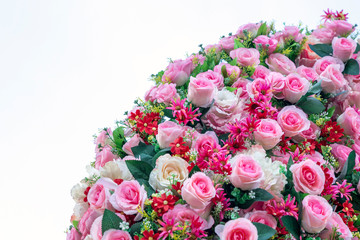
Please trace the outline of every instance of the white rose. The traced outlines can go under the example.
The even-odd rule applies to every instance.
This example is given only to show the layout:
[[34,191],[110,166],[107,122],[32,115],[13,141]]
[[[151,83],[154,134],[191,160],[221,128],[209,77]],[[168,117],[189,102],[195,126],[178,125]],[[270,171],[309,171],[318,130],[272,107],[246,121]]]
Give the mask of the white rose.
[[163,190],[171,186],[171,179],[175,179],[181,183],[187,179],[189,174],[188,168],[189,164],[183,159],[179,157],[172,157],[168,154],[159,157],[156,162],[156,166],[150,174],[149,180],[149,184],[156,190]]
[[74,214],[75,217],[77,221],[81,221],[80,220],[84,214],[88,209],[89,208],[89,204],[84,202],[85,203],[76,203],[73,210]]
[[88,235],[83,239],[86,240],[92,240],[94,239],[90,236],[92,235]]
[[102,177],[106,177],[112,179],[112,180],[116,179],[131,180],[133,179],[133,177],[130,172],[126,164],[125,160],[123,160],[119,159],[121,160],[111,161],[106,163],[100,170],[100,174]]
[[71,190],[71,195],[75,202],[78,203],[83,203],[84,201],[83,199],[87,196],[84,193],[87,187],[86,185],[81,184],[77,183],[79,184],[74,185],[72,189]]

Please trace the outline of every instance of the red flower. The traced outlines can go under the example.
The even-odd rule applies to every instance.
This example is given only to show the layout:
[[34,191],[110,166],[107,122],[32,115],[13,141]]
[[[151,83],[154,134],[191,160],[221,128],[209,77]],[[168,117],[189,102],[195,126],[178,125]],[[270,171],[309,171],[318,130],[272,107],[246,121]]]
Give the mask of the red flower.
[[342,211],[347,215],[351,217],[352,217],[354,213],[354,209],[352,208],[353,204],[349,203],[348,199],[346,202],[344,202],[342,206],[343,206],[343,207]]
[[339,142],[341,141],[340,138],[344,136],[343,135],[344,129],[341,128],[337,123],[337,122],[328,121],[322,129],[321,132],[321,136],[325,138],[326,138],[327,141],[331,143]]
[[182,137],[178,137],[174,142],[170,143],[171,151],[171,153],[176,155],[180,155],[180,156],[185,154],[185,153],[189,151],[189,146],[185,146],[186,143],[184,142]]
[[168,195],[167,197],[166,193],[164,193],[159,197],[153,197],[152,207],[154,211],[158,212],[158,216],[161,216],[169,210],[174,208],[176,201],[180,200],[179,199],[178,197],[173,195]]
[[131,112],[130,117],[129,115],[129,120],[138,121],[138,120],[143,118],[143,112],[141,112],[138,108],[135,112]]
[[157,240],[159,237],[159,233],[157,233],[155,234],[153,230],[147,231],[149,230],[145,230],[143,233],[143,237],[139,240]]

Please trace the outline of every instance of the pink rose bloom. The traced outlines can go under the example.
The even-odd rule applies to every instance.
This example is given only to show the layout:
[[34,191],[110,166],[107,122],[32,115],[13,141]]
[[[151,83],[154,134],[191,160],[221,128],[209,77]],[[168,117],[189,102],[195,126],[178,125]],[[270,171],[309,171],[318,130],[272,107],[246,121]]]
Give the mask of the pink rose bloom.
[[309,121],[307,116],[302,110],[298,108],[293,105],[289,106],[287,106],[282,109],[278,114],[278,116],[277,120],[284,133],[286,137],[291,137],[296,135],[305,130],[309,129],[310,125],[310,121]]
[[193,64],[191,70],[192,72],[199,64],[201,65],[203,64],[206,58],[206,57],[198,53],[197,54],[193,54],[187,58],[188,60],[192,61]]
[[323,71],[325,71],[328,66],[334,64],[336,64],[340,66],[340,70],[341,72],[344,70],[345,66],[343,62],[340,59],[329,56],[326,56],[316,61],[313,68],[315,69],[316,73],[320,75]]
[[237,88],[234,93],[237,94],[238,91],[240,91],[240,95],[239,97],[243,99],[248,99],[248,95],[246,89],[247,84],[251,82],[250,80],[244,78],[240,78],[230,87]]
[[258,50],[253,48],[237,48],[239,49],[232,50],[229,55],[230,55],[230,57],[234,59],[236,58],[237,59],[237,63],[244,67],[247,66],[252,66],[256,67],[260,62],[260,54]]
[[325,44],[330,44],[335,36],[336,34],[332,29],[328,28],[317,28],[319,29],[315,29],[311,34],[311,36],[315,37],[318,43]]
[[183,85],[187,82],[190,75],[193,63],[189,60],[188,59],[184,60],[176,60],[168,65],[161,80],[164,82],[169,82],[174,83],[178,86],[182,86]]
[[170,105],[172,99],[177,99],[180,97],[176,89],[176,84],[173,83],[169,84],[170,83],[166,83],[158,86],[156,93],[156,99],[158,103],[163,103],[166,105]]
[[335,32],[337,36],[349,34],[355,30],[355,28],[350,23],[345,20],[332,20],[334,21],[329,21],[325,22],[325,28],[330,29]]
[[252,78],[259,78],[266,79],[266,77],[272,72],[269,69],[261,65],[260,65],[258,66],[257,66],[253,75],[252,74]]
[[209,80],[201,78],[196,78],[190,77],[190,82],[188,88],[188,93],[187,95],[188,101],[192,102],[195,105],[199,107],[209,107],[213,100],[215,96],[216,90],[217,89],[213,82]]
[[275,51],[275,50],[277,46],[278,42],[277,40],[273,38],[268,38],[270,37],[263,35],[261,35],[257,37],[252,41],[255,43],[256,47],[259,50],[261,48],[265,50],[266,50],[267,53],[270,54]]
[[333,52],[333,56],[340,59],[344,62],[351,58],[357,46],[357,44],[354,40],[345,38],[339,38],[335,37],[332,42]]
[[210,81],[220,90],[224,87],[224,79],[221,73],[215,72],[211,70],[209,70],[206,72],[201,73],[196,76],[197,79],[204,79]]
[[306,94],[310,87],[310,84],[308,80],[295,73],[290,73],[285,79],[285,83],[284,94],[285,100],[286,100],[294,104],[295,103],[304,95]]
[[124,212],[124,214],[129,215],[137,214],[134,220],[136,221],[140,220],[143,216],[136,210],[140,206],[144,210],[144,203],[147,198],[147,194],[144,188],[144,186],[140,186],[139,182],[135,180],[129,181],[124,181],[116,188],[114,193],[110,198],[110,202],[116,210]]
[[337,122],[344,130],[344,133],[348,135],[352,136],[356,139],[359,138],[360,134],[360,117],[358,113],[351,107],[347,107],[344,112],[338,117]]
[[244,217],[252,222],[255,222],[264,224],[274,229],[276,229],[277,225],[277,221],[273,216],[269,214],[265,211],[256,211],[255,209],[255,211],[247,213]]
[[244,38],[245,36],[244,31],[247,31],[249,35],[250,33],[252,37],[253,36],[256,36],[258,30],[261,25],[261,23],[249,23],[247,24],[241,25],[237,31],[236,35],[240,37],[240,38]]
[[214,71],[220,74],[222,74],[221,70],[224,65],[225,65],[227,74],[229,78],[233,81],[238,79],[240,77],[241,71],[239,67],[237,66],[233,66],[229,64],[225,63],[220,63],[222,64],[217,65],[214,67]]
[[217,136],[214,132],[207,132],[206,134],[202,134],[198,136],[193,146],[196,151],[198,152],[199,156],[200,157],[204,156],[208,156],[209,152],[211,152],[215,149],[219,149],[220,147],[219,142]]
[[271,54],[265,61],[271,71],[279,72],[280,73],[284,75],[287,75],[291,73],[296,71],[296,67],[294,63],[289,58],[282,54],[278,53],[273,53],[275,54]]
[[[350,153],[351,153],[352,149],[344,145],[335,143],[330,145],[332,149],[331,152],[338,161],[339,165],[339,168],[335,170],[337,171],[335,172],[341,172],[347,160]],[[359,163],[359,157],[356,153],[355,162],[355,168]]]
[[150,88],[145,94],[144,100],[147,101],[149,101],[154,102],[156,99],[157,88],[159,87],[156,86],[154,86]]
[[96,147],[95,151],[97,154],[100,150],[102,148],[106,146],[108,141],[109,141],[109,136],[112,136],[113,134],[111,128],[107,128],[107,131],[103,130],[98,136],[95,141]]
[[120,230],[110,229],[106,231],[105,230],[102,240],[132,240],[131,235],[130,236],[129,232]]
[[283,134],[284,134],[281,128],[277,122],[278,121],[276,121],[272,119],[261,119],[259,124],[254,133],[255,141],[261,145],[262,145],[265,150],[267,150],[271,149],[277,145],[280,141]]
[[90,189],[87,196],[87,199],[89,203],[91,208],[99,210],[104,210],[105,208],[109,209],[113,209],[109,201],[109,199],[111,195],[110,190],[114,191],[117,186],[117,184],[110,179],[108,178],[100,178]]
[[302,202],[303,207],[302,214],[302,226],[306,232],[311,233],[318,233],[322,231],[326,226],[327,222],[331,217],[333,211],[331,206],[326,199],[322,197],[314,195],[307,195]]
[[300,54],[300,58],[298,60],[298,64],[299,66],[303,65],[307,67],[313,67],[316,61],[321,58],[315,53],[315,52],[311,50],[309,45],[317,44],[317,42],[315,38],[310,35],[309,37],[308,35],[308,40],[305,42],[304,47],[301,52]]
[[228,53],[232,50],[234,49],[234,39],[237,37],[233,35],[234,36],[223,37],[225,38],[220,39],[219,44],[222,48],[223,49]]
[[88,208],[88,209],[82,217],[80,221],[79,220],[78,228],[80,232],[84,237],[88,235],[90,232],[91,227],[96,218],[97,218],[102,215],[101,211],[98,211],[91,208]]
[[309,129],[305,130],[301,132],[297,135],[292,138],[292,140],[295,140],[297,142],[301,142],[307,139],[315,139],[319,136],[321,131],[319,127],[314,123],[311,121],[310,120],[310,125]]
[[182,197],[192,208],[197,209],[203,209],[210,203],[211,199],[215,197],[216,191],[212,181],[208,176],[201,172],[197,172],[184,182],[181,192]]
[[257,240],[258,238],[257,228],[251,222],[251,221],[245,218],[239,218],[237,219],[228,221],[225,225],[220,225],[216,226],[215,231],[219,236],[221,240],[232,240],[236,239]]
[[265,79],[271,83],[271,89],[273,90],[273,94],[275,98],[279,99],[283,99],[284,97],[285,79],[285,78],[281,73],[275,72],[271,72]]
[[208,54],[211,52],[215,53],[216,54],[220,52],[221,52],[222,48],[221,45],[217,44],[211,44],[213,45],[208,45],[203,49],[205,49],[205,53]]
[[287,165],[288,161],[289,161],[290,155],[288,152],[284,153],[283,153],[278,150],[273,150],[273,152],[274,156],[271,156],[272,161],[279,161],[286,165]]
[[160,148],[167,148],[171,145],[169,144],[173,142],[179,137],[182,136],[184,130],[182,126],[174,122],[170,121],[166,121],[158,125],[158,133],[156,137],[157,142],[158,141]]
[[347,82],[344,77],[340,69],[340,66],[336,64],[332,64],[327,67],[320,75],[320,79],[322,80],[321,85],[323,89],[324,92],[328,93],[332,93],[341,91],[347,84]]
[[337,236],[333,236],[334,230],[335,228],[337,233],[341,233],[340,239],[349,240],[353,239],[352,234],[352,233],[349,228],[343,221],[339,214],[335,212],[333,212],[330,218],[327,222],[326,224],[326,228],[320,235],[321,239],[333,239]]
[[124,144],[122,150],[123,148],[124,152],[128,154],[129,155],[135,156],[134,155],[132,151],[132,148],[138,146],[140,142],[141,142],[145,143],[144,142],[140,136],[139,134],[135,134],[131,139]]
[[261,78],[257,78],[253,81],[248,83],[246,87],[246,90],[249,95],[250,96],[252,97],[260,95],[264,95],[272,96],[272,94],[271,92],[267,92],[265,95],[263,90],[264,89],[271,89],[271,84],[265,79]]
[[300,42],[304,37],[305,35],[301,33],[300,32],[299,28],[295,26],[285,26],[283,31],[282,32],[282,38],[284,39],[293,38],[296,42]]
[[357,138],[352,146],[352,151],[353,149],[356,153],[356,154],[360,156],[360,140],[358,139]]
[[300,76],[305,78],[309,81],[313,82],[319,78],[319,76],[314,69],[309,67],[303,66],[299,66],[296,70],[296,71]]
[[81,235],[74,227],[72,228],[71,228],[70,232],[67,233],[67,235],[66,240],[79,240],[81,239]]
[[[119,231],[123,232],[124,231],[112,229],[105,232],[103,236],[102,231],[102,220],[103,216],[101,216],[96,219],[91,227],[90,234],[92,238],[90,239],[95,240],[105,240],[103,239],[113,240],[117,239],[124,240],[131,240],[131,235],[130,237],[129,233],[125,232],[125,234],[118,234],[117,231]],[[116,214],[124,221],[126,221],[125,217],[122,215],[118,213]],[[110,232],[107,234],[106,236],[106,232]],[[115,233],[112,232],[115,231]],[[117,235],[118,237],[118,238],[116,237]]]
[[102,238],[102,221],[103,215],[102,215],[95,219],[95,220],[92,225],[90,230],[90,234],[92,238],[92,240],[101,240]]
[[95,167],[97,169],[104,166],[106,163],[115,159],[115,157],[111,150],[113,149],[109,146],[107,146],[103,148],[102,151],[101,151],[96,154]]
[[294,187],[296,191],[300,191],[304,193],[308,193],[314,195],[318,195],[323,191],[324,187],[325,179],[325,175],[320,166],[315,163],[314,161],[310,160],[306,160],[301,162],[294,164],[290,167],[290,171],[292,172],[294,181]]
[[231,182],[234,186],[243,190],[250,190],[254,189],[259,188],[264,180],[264,173],[260,166],[251,156],[243,155],[236,155],[232,163],[232,173],[229,178]]

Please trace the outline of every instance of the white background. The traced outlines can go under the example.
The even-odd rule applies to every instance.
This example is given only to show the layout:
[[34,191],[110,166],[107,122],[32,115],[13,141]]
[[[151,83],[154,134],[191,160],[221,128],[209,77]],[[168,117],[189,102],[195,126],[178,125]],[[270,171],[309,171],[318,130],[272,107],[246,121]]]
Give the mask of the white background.
[[312,28],[318,24],[323,9],[344,10],[349,13],[351,23],[360,23],[360,1],[268,1],[209,1],[181,1],[63,0],[1,0],[0,5],[0,155],[1,162],[0,169],[0,239],[65,239],[64,231],[68,226],[74,204],[69,193],[72,186],[85,176],[85,165],[94,160],[94,148],[92,136],[100,128],[113,126],[116,119],[122,119],[124,111],[129,110],[135,97],[141,97],[152,84],[147,80],[150,75],[167,67],[168,58],[179,59],[198,50],[198,44],[216,43],[220,36],[236,31],[240,25],[251,22],[276,20],[277,29],[281,29],[284,23],[297,24],[301,21]]

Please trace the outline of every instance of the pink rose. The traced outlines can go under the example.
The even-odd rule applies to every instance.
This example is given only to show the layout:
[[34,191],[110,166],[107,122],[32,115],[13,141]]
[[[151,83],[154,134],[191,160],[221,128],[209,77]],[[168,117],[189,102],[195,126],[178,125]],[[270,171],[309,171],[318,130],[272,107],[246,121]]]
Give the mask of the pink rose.
[[360,115],[351,107],[347,107],[344,112],[338,117],[337,122],[344,130],[344,133],[348,135],[352,136],[356,139],[359,138],[360,134]]
[[314,68],[316,72],[316,73],[320,75],[323,71],[325,71],[328,66],[332,64],[336,64],[340,66],[340,70],[341,72],[344,70],[345,66],[343,62],[340,59],[329,56],[326,56],[316,61],[315,65],[314,63]]
[[310,84],[308,80],[295,73],[293,73],[288,75],[285,79],[285,83],[284,94],[285,100],[286,100],[294,104],[295,103],[304,95],[306,94],[310,87]]
[[101,211],[98,211],[91,208],[88,208],[88,209],[82,217],[80,221],[79,220],[78,228],[80,232],[84,237],[88,235],[90,232],[91,227],[96,218],[97,218],[102,215]]
[[70,232],[67,233],[67,235],[66,240],[79,240],[81,239],[81,235],[74,227],[72,228],[71,228]]
[[[344,145],[343,145],[335,143],[330,145],[332,149],[331,148],[331,152],[338,161],[339,165],[339,168],[335,170],[337,171],[335,172],[341,172],[347,160],[350,153],[351,153],[352,149]],[[359,157],[356,153],[355,161],[355,165],[356,167],[359,163]]]
[[296,71],[300,76],[305,78],[309,81],[313,82],[319,78],[319,76],[314,69],[309,67],[303,66],[299,66],[296,70]]
[[260,166],[251,156],[243,155],[236,155],[232,163],[232,173],[229,178],[231,182],[234,186],[243,190],[250,190],[254,189],[259,188],[262,183],[264,179],[264,173]]
[[131,236],[128,232],[120,230],[111,229],[106,231],[105,230],[102,240],[132,240]]
[[273,154],[275,155],[271,156],[272,161],[279,161],[286,165],[287,165],[288,161],[290,157],[290,154],[288,152],[284,153],[280,152],[282,151],[277,150],[273,150]]
[[128,154],[129,155],[135,156],[134,155],[132,151],[132,148],[138,146],[140,142],[141,142],[145,143],[144,142],[140,136],[139,134],[135,134],[131,139],[124,144],[122,150],[123,148],[124,152]]
[[305,42],[304,47],[300,53],[300,57],[298,60],[298,64],[299,66],[303,65],[307,67],[313,67],[316,61],[321,58],[315,53],[315,52],[311,50],[309,45],[317,44],[317,42],[315,38],[310,35],[309,37],[308,35],[308,40]]
[[299,28],[295,26],[285,26],[283,31],[281,32],[277,32],[274,36],[278,41],[282,43],[286,41],[286,39],[292,38],[293,39],[297,42],[299,42],[303,39],[305,35],[301,33],[300,32]]
[[341,71],[340,70],[340,66],[336,64],[332,64],[327,67],[320,75],[320,79],[322,80],[321,85],[323,89],[324,92],[328,93],[332,93],[341,91],[347,84],[347,82],[344,77]]
[[212,45],[207,45],[205,48],[205,53],[207,54],[212,53],[216,54],[222,51],[222,49],[221,45],[217,44],[210,44]]
[[199,79],[191,77],[190,82],[188,88],[188,93],[187,95],[188,101],[192,102],[195,105],[199,107],[209,107],[213,100],[215,96],[216,91],[216,87],[212,81],[205,79],[201,78]]
[[331,20],[333,21],[329,21],[325,22],[325,28],[331,29],[331,30],[335,32],[337,36],[340,36],[349,34],[355,30],[355,28],[350,23],[345,20]]
[[271,83],[271,89],[273,90],[273,94],[275,98],[279,99],[283,99],[284,97],[285,79],[285,78],[281,73],[275,72],[271,72],[265,79]]
[[302,202],[303,207],[302,214],[302,219],[301,223],[304,230],[310,233],[318,233],[322,231],[326,226],[327,222],[330,218],[332,214],[332,208],[328,201],[322,197],[314,195],[307,195]]
[[105,208],[110,209],[112,208],[111,204],[109,203],[109,199],[111,195],[110,190],[114,191],[117,186],[117,184],[110,179],[108,178],[100,178],[90,189],[88,193],[87,199],[89,203],[91,208],[100,210],[104,210]]
[[289,58],[284,55],[279,53],[274,53],[276,54],[271,54],[265,61],[271,71],[279,72],[280,73],[284,75],[288,75],[289,74],[296,71],[296,67],[294,63]]
[[197,79],[204,79],[210,81],[220,90],[224,87],[224,78],[221,73],[215,72],[211,70],[209,70],[206,72],[201,73],[196,76]]
[[335,36],[336,34],[332,29],[328,28],[317,28],[319,29],[315,29],[311,34],[311,36],[315,37],[318,43],[325,44],[330,44]]
[[166,148],[170,146],[170,143],[174,142],[175,140],[183,134],[183,130],[184,131],[182,126],[174,122],[170,121],[166,121],[158,125],[158,133],[156,137],[157,142],[158,141],[160,148]]
[[239,49],[232,50],[229,55],[230,55],[230,57],[234,59],[236,58],[237,59],[237,63],[244,67],[247,66],[251,66],[256,67],[260,62],[260,54],[258,50],[253,48],[237,48]]
[[[256,36],[258,30],[261,25],[261,23],[249,23],[247,24],[241,25],[237,31],[236,35],[240,37],[240,38],[244,38],[246,35],[247,37],[249,33],[252,36]],[[245,36],[245,32],[247,32],[247,33]]]
[[104,129],[98,136],[95,141],[96,147],[95,151],[96,153],[100,152],[101,149],[107,145],[108,145],[109,141],[109,137],[112,137],[113,134],[111,128],[107,128],[106,130]]
[[259,78],[266,79],[266,77],[272,72],[269,69],[261,65],[260,65],[258,66],[257,66],[253,75],[252,74],[252,78]]
[[193,54],[187,58],[188,60],[192,61],[193,64],[191,70],[192,72],[198,65],[202,65],[204,62],[206,58],[206,57],[198,53],[197,54]]
[[228,53],[232,50],[234,49],[234,39],[237,37],[233,35],[234,36],[223,37],[225,38],[220,39],[219,44],[222,48],[223,49]]
[[92,238],[92,240],[101,240],[102,238],[102,221],[103,215],[102,215],[97,218],[96,218],[91,227],[90,234]]
[[169,82],[174,83],[178,86],[182,86],[183,85],[187,82],[191,72],[192,66],[193,64],[191,60],[185,59],[187,60],[176,60],[168,65],[168,66],[162,77],[162,81],[165,82]]
[[315,163],[314,161],[310,160],[307,160],[294,164],[290,167],[290,171],[292,172],[294,181],[294,187],[296,191],[300,191],[304,193],[308,193],[314,195],[320,194],[324,188],[325,179],[325,175],[320,166]]
[[156,99],[158,103],[164,103],[165,105],[169,105],[173,99],[179,99],[179,95],[177,92],[176,88],[176,84],[172,83],[171,84],[167,83],[166,83],[158,86],[156,93]]
[[114,193],[110,198],[110,202],[116,210],[124,212],[124,214],[129,215],[137,214],[135,218],[135,222],[136,221],[140,220],[142,216],[137,210],[138,206],[144,209],[144,203],[147,198],[147,194],[144,188],[144,186],[140,186],[139,182],[135,180],[129,181],[124,181],[116,188]]
[[225,63],[220,63],[222,64],[217,65],[214,67],[214,71],[220,74],[222,74],[221,70],[224,65],[225,65],[227,74],[229,78],[233,81],[238,79],[240,77],[241,71],[239,67],[237,66],[233,66],[229,64]]
[[213,132],[207,132],[207,134],[202,134],[198,136],[194,144],[193,143],[193,147],[198,153],[198,159],[199,163],[200,161],[210,157],[214,150],[216,149],[220,149],[220,146],[218,142],[218,139],[215,133]]
[[109,146],[107,146],[103,148],[102,151],[101,151],[96,154],[95,167],[97,169],[104,166],[106,163],[115,159],[115,155],[111,152],[112,148]]
[[247,93],[252,97],[260,95],[267,95],[271,97],[272,95],[271,91],[269,91],[265,93],[266,92],[262,90],[265,89],[271,89],[271,85],[269,81],[268,83],[268,80],[261,78],[257,78],[253,81],[248,83],[246,87]]
[[261,119],[259,124],[254,133],[255,141],[261,145],[262,145],[265,150],[267,150],[271,149],[277,145],[280,141],[283,134],[284,134],[281,128],[277,122],[278,121],[276,121],[272,119]]
[[333,212],[326,224],[326,228],[320,235],[321,239],[333,239],[337,236],[333,236],[334,230],[335,228],[336,230],[336,232],[341,234],[340,237],[340,238],[345,240],[349,240],[353,239],[352,237],[352,233],[349,228],[344,222],[338,213],[334,212]]
[[357,44],[354,40],[345,38],[339,38],[335,37],[332,42],[333,52],[333,56],[340,59],[344,62],[351,58],[357,46]]
[[154,102],[156,99],[157,86],[154,86],[150,88],[145,94],[144,100],[147,101],[149,101]]
[[352,151],[353,149],[356,153],[356,154],[360,156],[360,140],[359,139],[355,139],[357,140],[353,140],[355,141],[353,145],[352,146]]
[[298,108],[293,105],[289,106],[287,106],[282,109],[278,114],[277,120],[280,126],[283,130],[286,137],[291,137],[296,135],[305,130],[309,129],[310,125],[310,121],[308,120],[307,116],[302,110]]
[[258,236],[257,229],[254,224],[251,223],[251,221],[245,218],[239,218],[237,219],[228,221],[225,225],[220,225],[216,226],[215,231],[219,236],[221,240],[232,240],[236,239],[257,240]]
[[202,209],[206,207],[210,203],[211,199],[215,197],[216,191],[212,181],[208,176],[201,172],[197,172],[184,182],[181,192],[182,197],[192,208],[197,209]]
[[321,131],[319,127],[314,123],[310,121],[310,125],[309,129],[305,130],[301,132],[297,135],[292,138],[292,140],[295,140],[297,142],[301,142],[307,139],[315,139],[319,136]]
[[263,35],[261,35],[257,37],[252,41],[255,43],[256,47],[259,50],[261,48],[265,50],[266,50],[267,53],[270,54],[275,51],[275,50],[277,46],[278,42],[277,40],[273,38],[268,38],[270,37]]
[[237,88],[234,93],[237,94],[239,90],[240,91],[240,95],[239,97],[244,99],[248,99],[248,94],[246,90],[246,88],[247,84],[251,82],[250,80],[244,78],[240,78],[230,87],[235,88]]
[[276,229],[277,225],[277,221],[273,216],[269,214],[265,211],[256,211],[255,209],[255,211],[247,213],[244,217],[248,219],[252,222],[255,222],[264,224],[274,229]]

